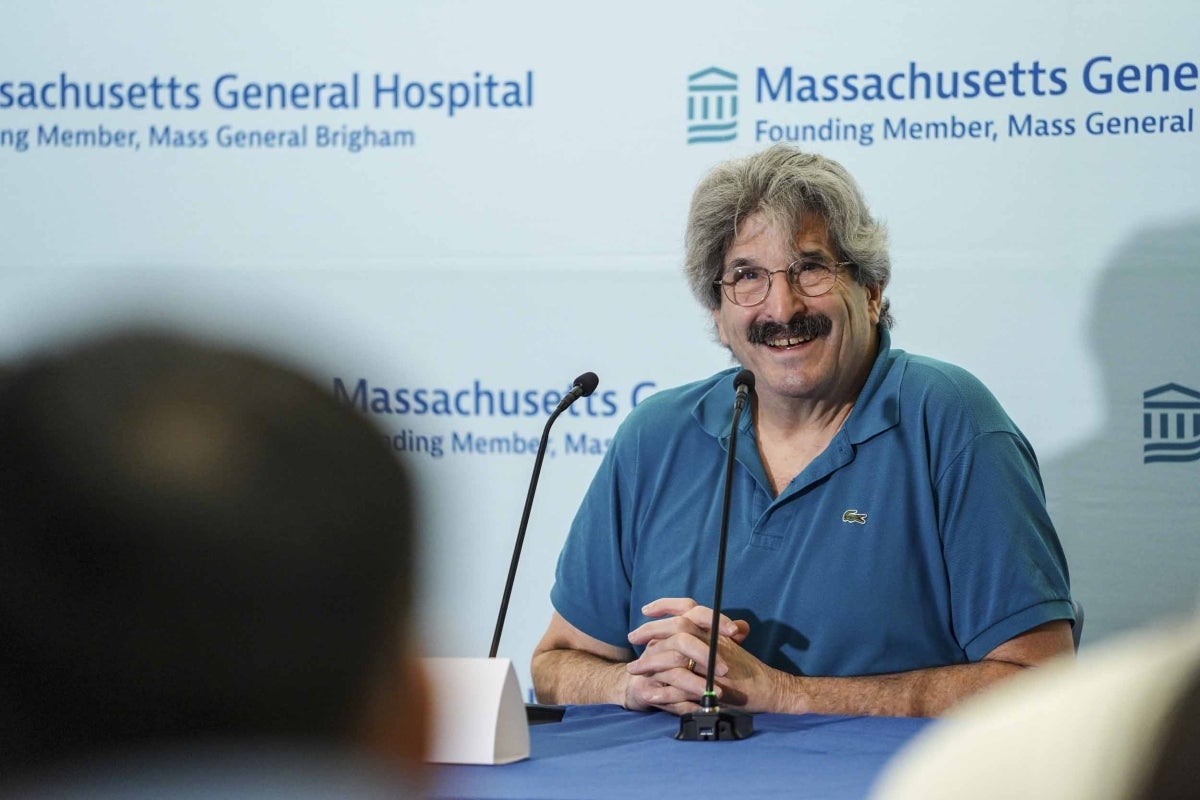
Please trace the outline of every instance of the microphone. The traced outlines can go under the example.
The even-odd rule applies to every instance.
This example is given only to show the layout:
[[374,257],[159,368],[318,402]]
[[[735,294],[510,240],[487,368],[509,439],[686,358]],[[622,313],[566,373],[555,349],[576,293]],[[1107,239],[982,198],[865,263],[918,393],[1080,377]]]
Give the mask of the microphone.
[[735,457],[739,418],[749,396],[753,392],[755,380],[753,373],[743,368],[734,378],[736,392],[724,479],[724,489],[717,566],[709,644],[706,686],[699,710],[681,715],[680,728],[675,738],[680,740],[711,741],[748,738],[753,732],[753,716],[736,709],[721,709],[714,688],[714,681],[728,530],[733,465]]
[[597,388],[599,380],[594,372],[586,372],[576,378],[571,389],[558,405],[547,424],[547,431],[554,419],[579,398],[590,396]]
[[[735,376],[734,385],[736,393],[735,398],[735,414],[738,414],[743,409],[750,394],[754,391],[755,383],[755,377],[753,373],[748,370],[743,369]],[[736,417],[735,422],[734,429],[731,433],[731,437],[736,436]]]
[[[544,427],[538,448],[504,590],[488,658],[496,657],[529,519],[534,496],[539,478],[551,427],[556,419],[573,403],[580,398],[590,396],[598,386],[599,379],[594,372],[585,372],[576,378],[571,389],[551,414]],[[527,719],[530,724],[561,721],[565,708],[561,706],[538,704],[526,704]]]

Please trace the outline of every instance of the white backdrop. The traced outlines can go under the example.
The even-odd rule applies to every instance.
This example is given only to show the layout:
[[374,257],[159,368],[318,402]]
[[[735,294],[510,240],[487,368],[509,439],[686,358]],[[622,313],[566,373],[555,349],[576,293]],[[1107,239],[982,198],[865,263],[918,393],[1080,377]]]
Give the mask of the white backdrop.
[[[602,378],[594,404],[560,420],[535,507],[501,653],[513,657],[527,687],[529,654],[547,621],[554,559],[606,439],[641,392],[698,378],[729,363],[680,277],[683,221],[693,185],[713,163],[767,146],[760,130],[873,128],[870,145],[843,136],[800,143],[844,162],[893,232],[895,346],[964,364],[990,386],[1036,446],[1078,597],[1088,609],[1086,641],[1195,608],[1200,579],[1200,376],[1196,304],[1200,296],[1200,191],[1195,180],[1200,10],[1193,2],[1015,2],[985,7],[935,0],[910,9],[878,0],[847,5],[785,2],[608,3],[602,11],[551,2],[355,2],[322,9],[286,2],[112,3],[16,2],[0,12],[0,358],[9,358],[72,332],[148,318],[258,345],[305,365],[330,386],[366,387],[377,421],[410,449],[426,512],[422,630],[431,655],[485,655],[533,457],[504,450],[541,432],[540,413],[475,413],[475,393],[561,393],[585,369]],[[717,67],[731,140],[688,144],[688,99],[705,94],[689,77]],[[464,413],[414,413],[378,397],[468,391]],[[911,138],[912,123],[991,122],[992,138]],[[321,146],[321,133],[369,130],[378,147]],[[226,147],[235,131],[243,137],[303,138],[302,146]],[[1145,463],[1145,444],[1166,441],[1179,461]],[[329,100],[358,83],[358,107],[341,109]],[[937,96],[937,75],[959,79],[957,97]],[[1135,125],[1139,133],[1092,133],[1088,124]],[[400,108],[372,88],[398,80]],[[253,86],[284,85],[270,109]],[[1178,407],[1144,409],[1147,392]],[[883,99],[863,97],[877,74]],[[468,101],[452,113],[436,96]],[[127,147],[100,145],[125,130]],[[468,435],[492,452],[466,452]],[[809,75],[821,100],[804,99]],[[206,147],[170,147],[173,137]]]

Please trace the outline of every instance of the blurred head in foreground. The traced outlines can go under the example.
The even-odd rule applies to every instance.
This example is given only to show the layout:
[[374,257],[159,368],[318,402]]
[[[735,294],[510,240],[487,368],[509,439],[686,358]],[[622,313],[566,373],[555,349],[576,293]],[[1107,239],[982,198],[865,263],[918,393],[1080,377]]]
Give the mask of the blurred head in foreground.
[[389,757],[394,765],[418,760],[424,746],[424,696],[407,641],[414,551],[413,512],[406,476],[373,427],[307,378],[261,357],[165,334],[137,331],[11,366],[0,382],[0,763],[5,776],[114,753],[225,742],[279,743]]

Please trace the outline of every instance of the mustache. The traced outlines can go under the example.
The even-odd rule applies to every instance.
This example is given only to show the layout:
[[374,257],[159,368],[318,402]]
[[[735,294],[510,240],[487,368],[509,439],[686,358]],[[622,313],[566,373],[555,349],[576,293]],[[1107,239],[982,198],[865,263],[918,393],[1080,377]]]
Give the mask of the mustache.
[[815,338],[825,336],[831,333],[833,325],[832,320],[824,314],[809,314],[797,313],[786,323],[771,321],[751,323],[747,329],[747,339],[750,343],[761,344],[780,338]]

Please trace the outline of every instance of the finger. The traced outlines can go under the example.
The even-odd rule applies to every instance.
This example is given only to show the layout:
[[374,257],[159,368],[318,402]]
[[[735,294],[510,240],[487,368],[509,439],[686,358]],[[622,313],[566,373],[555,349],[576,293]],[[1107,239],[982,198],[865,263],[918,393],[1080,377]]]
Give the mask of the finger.
[[666,672],[673,669],[682,669],[686,671],[705,675],[709,649],[697,640],[693,639],[686,643],[686,648],[676,648],[664,646],[665,642],[659,642],[660,646],[653,650],[647,650],[637,659],[626,664],[626,669],[630,674],[643,675]]
[[[627,635],[628,642],[635,645],[645,645],[656,639],[663,639],[678,633],[687,633],[705,640],[709,638],[712,614],[710,609],[697,606],[684,614],[655,619],[642,624]],[[749,625],[743,621],[734,621],[722,615],[718,634],[740,641],[749,633]]]
[[[679,702],[668,704],[653,704],[653,707],[678,715],[697,711],[701,709],[699,698],[690,698]],[[724,702],[723,698],[725,697],[720,688],[716,688],[715,691],[720,701]]]
[[[698,627],[707,632],[711,630],[713,613],[712,609],[704,606],[697,605],[687,611],[683,616],[692,622]],[[722,614],[719,618],[719,626],[718,631],[720,635],[732,637],[738,634],[739,630],[738,624],[728,617]],[[750,629],[748,624],[744,623],[746,632]]]
[[667,673],[661,673],[655,676],[635,676],[631,678],[632,683],[631,688],[634,692],[638,702],[650,706],[658,707],[669,706],[679,703],[697,703],[705,690],[706,682],[691,673],[683,674],[683,670],[673,670]]
[[[706,640],[699,640],[692,637],[682,637],[674,641],[668,640],[663,647],[658,648],[652,653],[644,653],[646,668],[662,671],[676,667],[682,667],[701,676],[707,676],[711,656]],[[714,677],[723,677],[729,672],[727,661],[718,648],[714,666]]]
[[[702,637],[690,634],[680,633],[661,639],[655,639],[653,647],[647,647],[636,660],[628,663],[627,669],[638,674],[662,671],[685,665],[690,658],[696,665],[693,671],[706,676],[710,656],[707,636]],[[719,647],[713,673],[714,677],[723,677],[729,672],[728,664]],[[733,641],[726,638],[720,641]]]
[[664,616],[681,616],[697,605],[692,598],[660,598],[643,606],[641,611],[646,617],[656,618]]
[[664,640],[679,634],[687,634],[699,639],[707,639],[707,630],[699,627],[691,620],[684,616],[673,616],[662,619],[657,619],[644,623],[630,632],[626,637],[631,644],[638,645],[647,644],[653,640]]
[[635,709],[643,709],[653,707],[669,706],[679,703],[698,702],[699,694],[659,680],[653,677],[631,676],[626,693],[626,708]]

